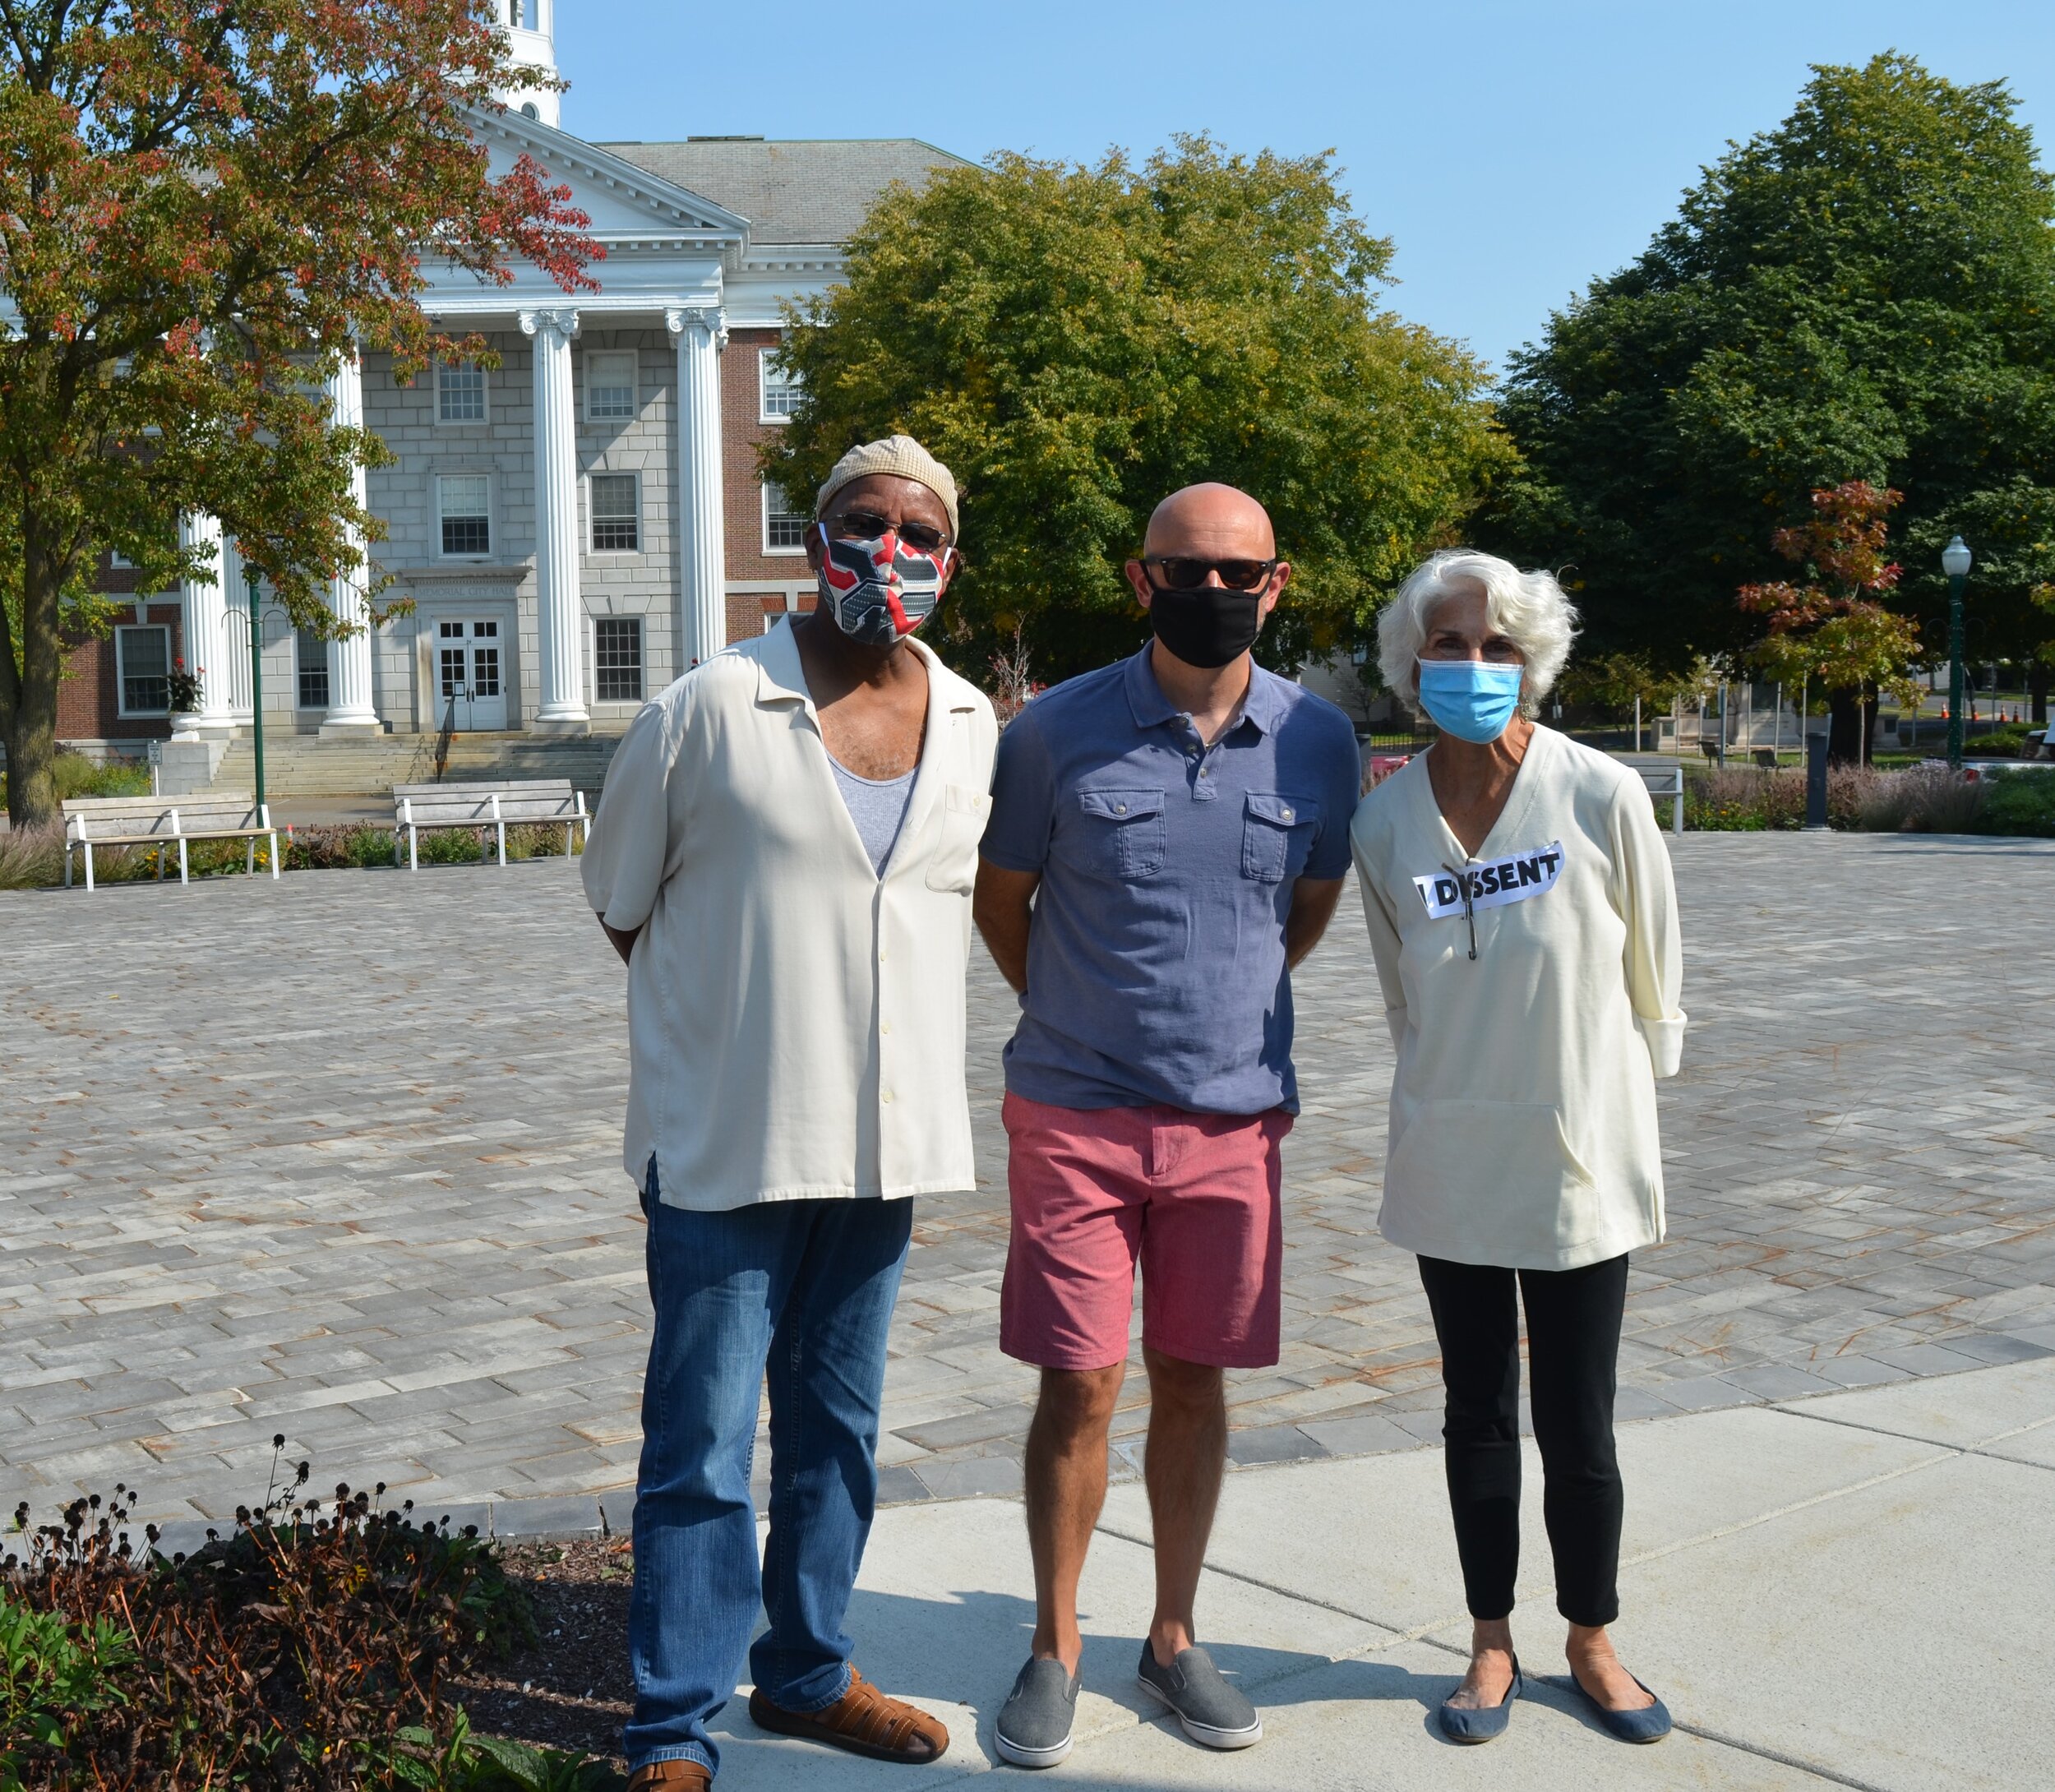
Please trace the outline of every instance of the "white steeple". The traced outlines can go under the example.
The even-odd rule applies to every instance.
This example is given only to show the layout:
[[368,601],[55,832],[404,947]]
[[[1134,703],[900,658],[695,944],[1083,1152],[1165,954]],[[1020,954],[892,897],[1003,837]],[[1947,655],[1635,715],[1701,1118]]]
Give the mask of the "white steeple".
[[[556,69],[553,41],[555,0],[492,0],[494,10],[508,36],[514,60],[521,64],[539,67],[553,75]],[[498,95],[512,110],[555,127],[559,122],[559,94],[552,90],[518,87],[504,90]]]

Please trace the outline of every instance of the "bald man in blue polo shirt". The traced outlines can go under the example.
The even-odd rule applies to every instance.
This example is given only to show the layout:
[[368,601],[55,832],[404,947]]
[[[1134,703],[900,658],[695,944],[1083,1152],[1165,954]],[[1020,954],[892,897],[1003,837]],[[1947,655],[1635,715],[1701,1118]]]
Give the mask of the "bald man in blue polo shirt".
[[1000,1314],[1002,1348],[1043,1370],[1025,1463],[1028,1517],[1039,1608],[1032,1651],[995,1726],[999,1753],[1018,1767],[1051,1767],[1069,1752],[1081,1647],[1077,1586],[1106,1488],[1107,1432],[1125,1367],[1135,1268],[1143,1272],[1143,1354],[1152,1400],[1145,1465],[1156,1545],[1157,1607],[1137,1676],[1202,1744],[1235,1749],[1261,1739],[1260,1717],[1197,1644],[1193,1605],[1225,1462],[1224,1368],[1272,1365],[1280,1355],[1281,1143],[1297,1110],[1290,972],[1319,940],[1342,891],[1361,764],[1352,726],[1339,709],[1255,664],[1249,650],[1290,576],[1263,506],[1233,487],[1202,483],[1164,500],[1127,572],[1154,636],[1133,658],[1059,686],[1030,704],[1003,734],[973,911],[998,967],[1022,997],[1022,1018],[1005,1055],[1012,1231]]

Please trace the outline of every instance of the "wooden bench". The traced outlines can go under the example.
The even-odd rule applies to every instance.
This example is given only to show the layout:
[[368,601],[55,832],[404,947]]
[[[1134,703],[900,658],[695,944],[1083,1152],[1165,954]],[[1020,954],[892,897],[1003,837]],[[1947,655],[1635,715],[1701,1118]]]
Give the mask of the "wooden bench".
[[279,876],[279,841],[266,806],[257,804],[247,792],[211,792],[183,796],[72,799],[62,803],[65,829],[64,883],[68,889],[73,883],[72,855],[75,849],[83,852],[85,889],[95,889],[94,852],[96,847],[148,846],[156,850],[156,875],[162,881],[165,848],[176,844],[180,884],[188,883],[187,843],[193,840],[241,838],[246,842],[246,868],[254,875],[255,846],[260,838],[270,839],[271,877]]
[[399,785],[392,787],[395,813],[394,841],[395,865],[399,861],[401,838],[404,835],[408,869],[418,871],[418,836],[423,830],[491,827],[495,829],[498,864],[506,866],[506,829],[511,823],[549,823],[564,825],[566,855],[572,851],[575,829],[589,828],[583,792],[574,790],[568,778]]

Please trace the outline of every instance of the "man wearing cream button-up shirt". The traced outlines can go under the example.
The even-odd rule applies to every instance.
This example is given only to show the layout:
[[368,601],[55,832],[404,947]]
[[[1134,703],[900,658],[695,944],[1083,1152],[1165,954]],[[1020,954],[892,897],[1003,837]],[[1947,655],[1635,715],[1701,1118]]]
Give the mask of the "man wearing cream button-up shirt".
[[[816,609],[689,672],[640,714],[613,760],[583,863],[586,894],[627,963],[630,1069],[625,1163],[642,1190],[655,1326],[644,1400],[630,1639],[639,1697],[625,1739],[635,1792],[700,1792],[718,1764],[709,1725],[737,1682],[760,1596],[770,1628],[748,1651],[759,1725],[895,1761],[933,1760],[949,1740],[937,1720],[878,1691],[853,1670],[842,1623],[871,1519],[886,1332],[911,1231],[911,1197],[975,1185],[964,1072],[965,985],[972,889],[997,735],[990,702],[913,638],[955,569],[956,495],[949,472],[905,436],[852,449],[820,490],[807,547],[821,590]],[[750,1460],[768,1360],[771,1408],[770,1530],[760,1572]]]

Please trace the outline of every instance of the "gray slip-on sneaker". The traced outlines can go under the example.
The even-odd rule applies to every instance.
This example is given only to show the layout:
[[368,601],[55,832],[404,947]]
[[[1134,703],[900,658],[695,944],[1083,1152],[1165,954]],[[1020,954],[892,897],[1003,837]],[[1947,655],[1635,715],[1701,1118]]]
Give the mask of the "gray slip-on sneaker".
[[1213,1749],[1232,1750],[1248,1747],[1263,1739],[1261,1718],[1248,1698],[1222,1676],[1205,1651],[1195,1646],[1179,1652],[1169,1667],[1157,1665],[1150,1644],[1144,1640],[1138,1673],[1138,1683],[1171,1710],[1191,1739]]
[[1060,1763],[1069,1753],[1079,1680],[1068,1673],[1058,1660],[1032,1657],[1020,1671],[995,1725],[994,1740],[1000,1756],[1012,1765],[1027,1768],[1046,1768]]

